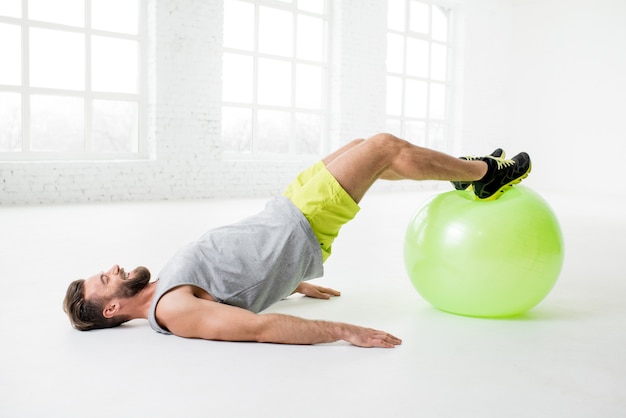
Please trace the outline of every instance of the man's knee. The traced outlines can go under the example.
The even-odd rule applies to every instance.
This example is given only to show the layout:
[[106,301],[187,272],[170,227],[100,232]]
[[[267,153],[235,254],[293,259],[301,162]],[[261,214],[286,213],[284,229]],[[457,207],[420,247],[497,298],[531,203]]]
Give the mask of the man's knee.
[[406,141],[399,138],[391,134],[387,133],[379,133],[369,138],[367,141],[373,145],[377,147],[382,151],[390,152],[395,153],[397,152],[408,144]]
[[359,138],[360,139],[355,139],[350,141],[347,145],[350,148],[352,148],[361,144],[365,141],[365,139]]

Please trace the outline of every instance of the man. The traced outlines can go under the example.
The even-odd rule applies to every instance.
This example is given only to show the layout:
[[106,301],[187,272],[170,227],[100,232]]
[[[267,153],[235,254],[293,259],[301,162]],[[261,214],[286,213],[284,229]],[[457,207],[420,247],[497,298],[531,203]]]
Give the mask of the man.
[[340,293],[306,281],[323,275],[323,262],[330,256],[334,239],[342,226],[357,214],[359,201],[377,179],[450,180],[458,190],[471,186],[479,200],[492,200],[527,176],[531,169],[530,157],[523,152],[509,160],[503,159],[499,148],[491,156],[456,158],[414,145],[388,134],[378,134],[366,140],[355,140],[300,174],[282,196],[271,200],[262,212],[236,224],[209,231],[198,240],[182,248],[167,264],[154,282],[150,282],[150,272],[143,266],[128,273],[118,266],[85,280],[74,281],[68,288],[64,308],[75,328],[83,330],[116,326],[131,319],[146,318],[155,330],[184,337],[231,341],[250,341],[293,344],[316,344],[343,340],[358,346],[391,348],[401,343],[400,339],[386,332],[343,323],[309,320],[282,314],[258,314],[265,308],[295,292],[314,298],[327,299]]

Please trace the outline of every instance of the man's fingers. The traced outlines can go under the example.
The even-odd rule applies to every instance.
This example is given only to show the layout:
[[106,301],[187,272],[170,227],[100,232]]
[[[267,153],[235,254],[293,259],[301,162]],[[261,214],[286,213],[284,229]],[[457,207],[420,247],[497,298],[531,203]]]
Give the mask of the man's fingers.
[[390,334],[385,334],[385,335],[380,338],[379,337],[380,345],[381,347],[388,348],[392,348],[402,343],[402,340]]
[[340,292],[331,288],[318,287],[318,291],[322,293],[326,294],[330,296],[340,296],[341,294]]
[[402,344],[402,340],[390,334],[383,331],[373,330],[374,329],[361,328],[360,335],[360,339],[357,335],[357,339],[351,341],[354,344],[363,347],[372,347],[389,348],[393,348],[398,345]]
[[340,296],[341,294],[340,292],[331,288],[326,288],[309,284],[305,285],[307,286],[301,285],[300,292],[309,297],[321,299],[329,299],[333,296]]
[[386,341],[387,341],[395,345],[399,345],[402,344],[402,340],[401,339],[390,334],[387,334]]

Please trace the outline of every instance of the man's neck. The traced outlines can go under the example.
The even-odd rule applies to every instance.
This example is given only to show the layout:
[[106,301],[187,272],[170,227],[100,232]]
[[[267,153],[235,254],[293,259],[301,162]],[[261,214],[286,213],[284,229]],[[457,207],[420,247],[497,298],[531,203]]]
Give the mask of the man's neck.
[[156,289],[158,281],[154,281],[149,283],[143,290],[133,297],[132,310],[127,314],[133,319],[141,318],[148,319],[149,311]]

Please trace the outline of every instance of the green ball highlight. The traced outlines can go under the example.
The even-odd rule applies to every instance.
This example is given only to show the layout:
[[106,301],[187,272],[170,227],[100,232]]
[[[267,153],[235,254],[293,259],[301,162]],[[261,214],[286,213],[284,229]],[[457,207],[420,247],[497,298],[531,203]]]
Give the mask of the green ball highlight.
[[548,295],[558,278],[563,264],[563,238],[558,220],[546,201],[529,187],[516,186],[506,192],[497,200],[488,202],[476,200],[472,191],[453,191],[437,195],[424,203],[413,216],[406,231],[404,249],[405,267],[413,285],[423,298],[438,309],[455,314],[479,317],[509,317],[523,313],[535,306]]

